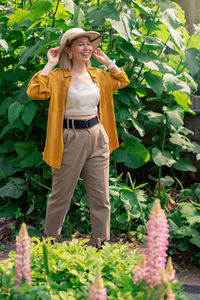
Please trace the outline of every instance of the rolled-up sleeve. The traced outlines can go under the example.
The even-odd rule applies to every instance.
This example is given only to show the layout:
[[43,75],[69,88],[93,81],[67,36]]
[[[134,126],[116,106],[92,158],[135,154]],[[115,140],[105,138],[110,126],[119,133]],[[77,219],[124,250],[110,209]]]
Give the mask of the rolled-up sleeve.
[[121,72],[113,73],[109,73],[112,80],[113,90],[116,90],[121,89],[127,86],[130,82],[127,75],[123,69],[124,68],[120,68]]
[[28,86],[27,91],[27,95],[31,98],[37,100],[42,100],[49,99],[51,94],[50,91],[51,91],[50,86],[50,76],[48,75],[40,75],[40,72],[37,72],[32,78],[29,83]]

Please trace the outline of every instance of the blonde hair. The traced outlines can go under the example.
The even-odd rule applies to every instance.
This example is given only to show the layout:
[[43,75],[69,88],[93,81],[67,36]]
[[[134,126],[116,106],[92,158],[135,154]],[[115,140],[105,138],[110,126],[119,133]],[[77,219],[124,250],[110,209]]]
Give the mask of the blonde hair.
[[[68,54],[65,50],[65,47],[60,54],[59,63],[61,69],[66,70],[71,70],[72,68],[73,61],[69,59]],[[87,63],[86,61],[86,67],[91,67],[91,64],[90,59]],[[65,46],[66,47],[71,47],[72,43],[76,40],[74,39],[70,42],[71,43]]]

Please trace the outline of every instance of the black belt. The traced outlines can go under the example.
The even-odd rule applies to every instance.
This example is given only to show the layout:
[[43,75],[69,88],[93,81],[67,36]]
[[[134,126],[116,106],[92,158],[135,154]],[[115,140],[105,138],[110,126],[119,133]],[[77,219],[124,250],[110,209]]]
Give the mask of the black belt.
[[85,120],[69,119],[64,119],[63,126],[63,128],[73,128],[78,129],[89,128],[93,126],[98,123],[99,123],[99,120],[97,116],[96,116],[93,118]]

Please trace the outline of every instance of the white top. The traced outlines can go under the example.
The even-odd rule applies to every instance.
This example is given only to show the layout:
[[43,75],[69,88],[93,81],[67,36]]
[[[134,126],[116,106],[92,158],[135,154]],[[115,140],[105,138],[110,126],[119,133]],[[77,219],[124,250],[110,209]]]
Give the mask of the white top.
[[99,89],[96,84],[97,83],[77,83],[75,84],[71,84],[69,88],[67,97],[66,102],[65,116],[66,115],[78,116],[81,115],[88,115],[97,114],[97,106],[99,102],[100,96]]

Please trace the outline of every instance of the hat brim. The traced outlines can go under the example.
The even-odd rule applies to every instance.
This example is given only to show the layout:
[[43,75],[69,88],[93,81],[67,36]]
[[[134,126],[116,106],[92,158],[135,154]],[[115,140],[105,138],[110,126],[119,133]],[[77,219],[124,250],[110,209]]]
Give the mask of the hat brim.
[[60,46],[59,52],[61,53],[64,49],[66,47],[66,43],[70,43],[75,39],[79,37],[85,36],[89,37],[91,43],[93,48],[93,51],[95,51],[98,47],[100,44],[102,39],[100,34],[98,32],[92,31],[86,31],[84,32],[75,34],[73,37],[74,38],[69,39],[63,43],[64,44]]

